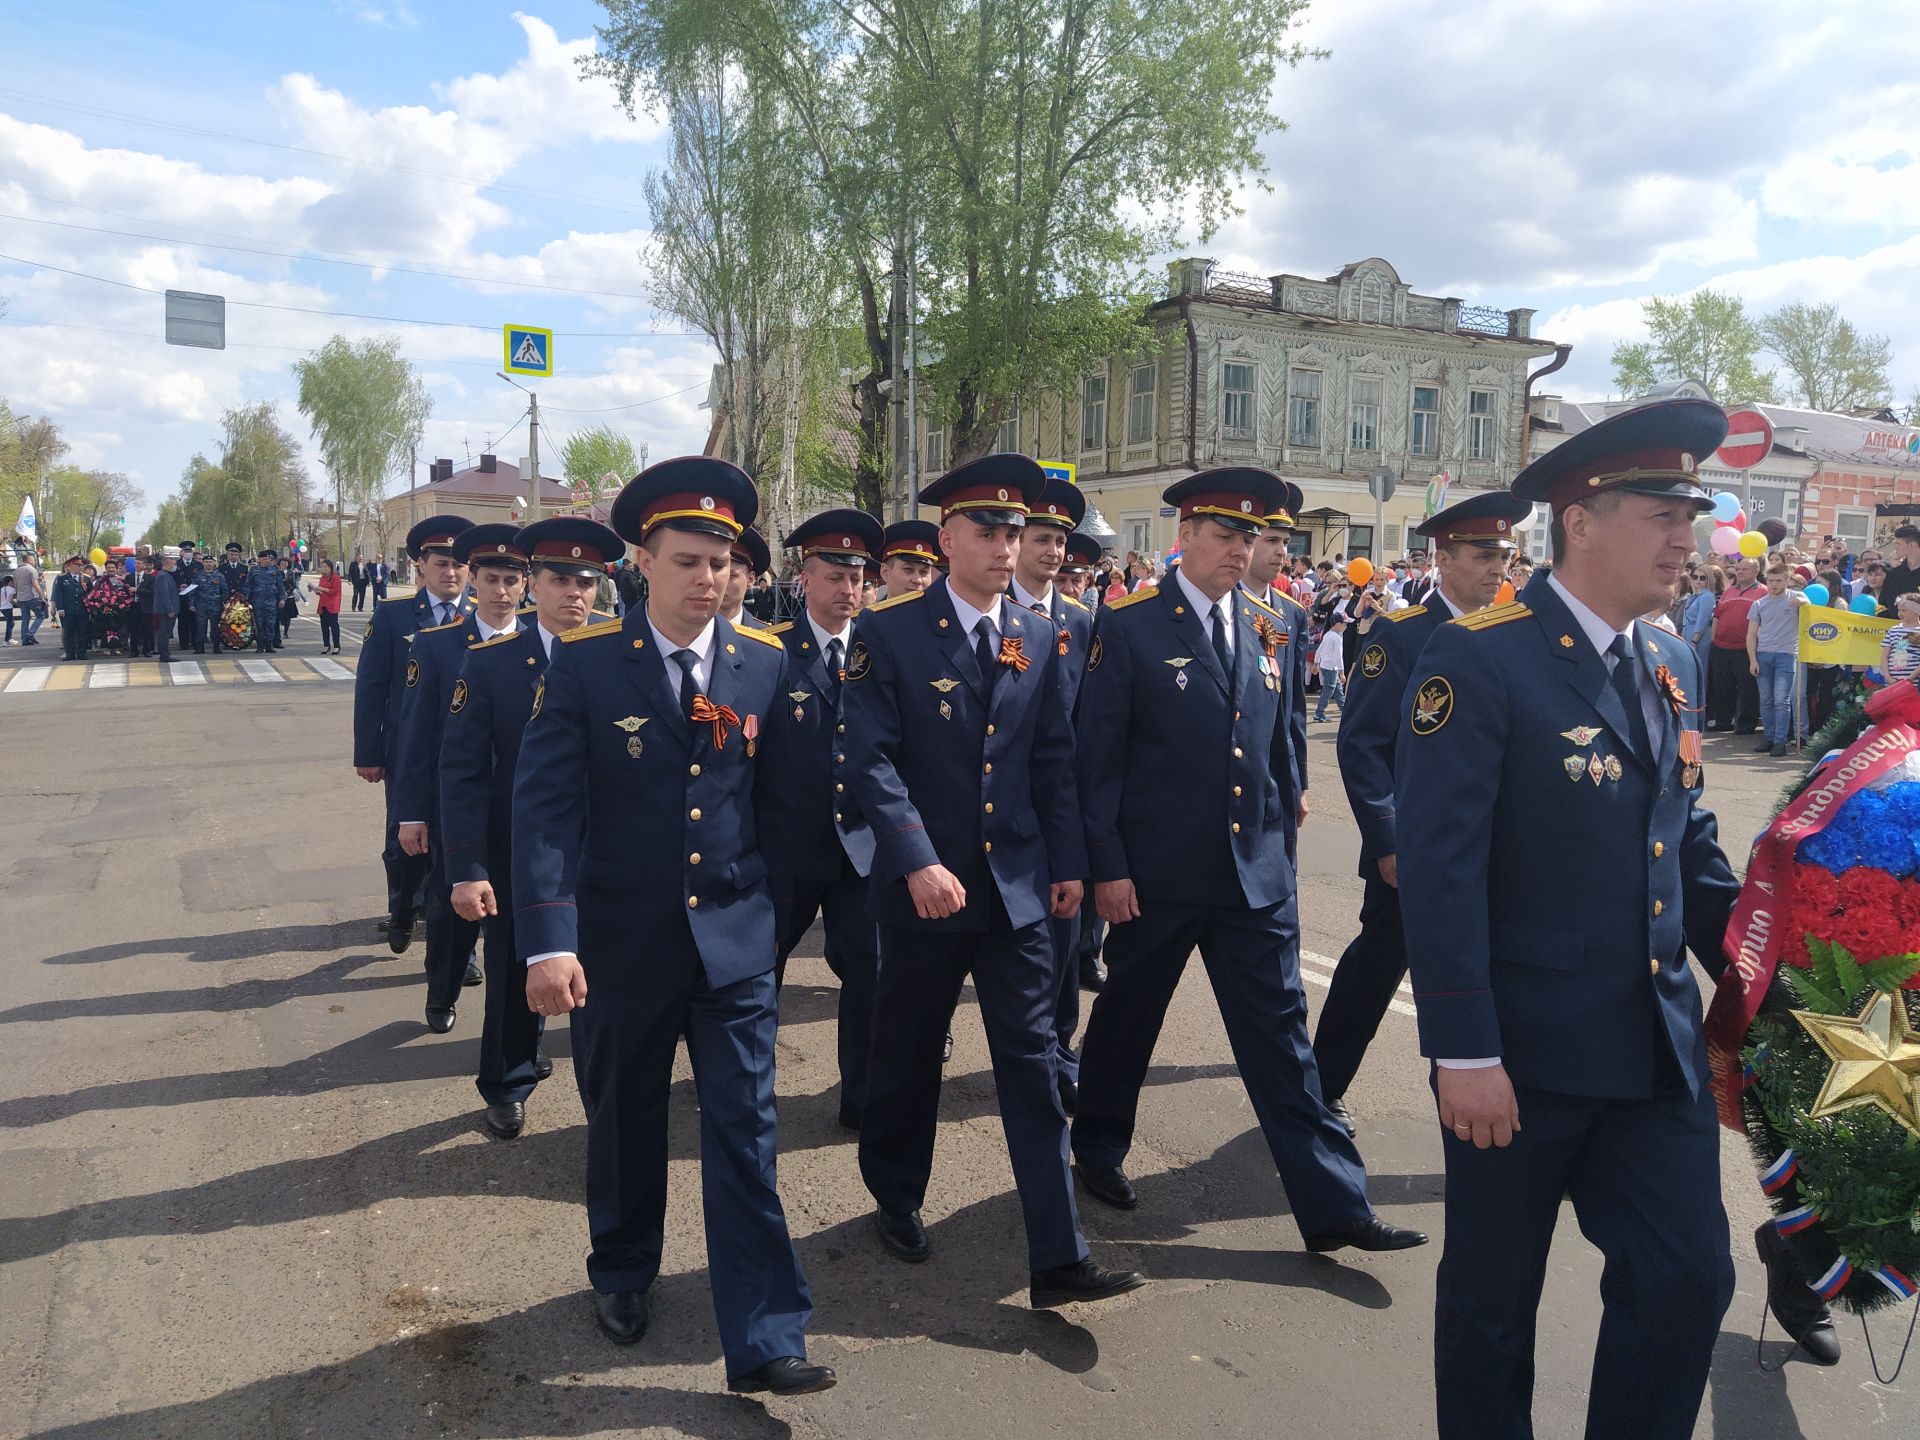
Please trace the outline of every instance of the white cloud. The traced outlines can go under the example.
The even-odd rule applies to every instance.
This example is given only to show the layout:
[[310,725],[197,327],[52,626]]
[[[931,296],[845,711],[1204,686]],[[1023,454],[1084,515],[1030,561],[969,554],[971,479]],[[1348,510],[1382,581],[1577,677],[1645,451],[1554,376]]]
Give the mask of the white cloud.
[[604,78],[583,76],[578,63],[595,52],[592,36],[562,42],[550,24],[536,17],[515,11],[513,17],[527,36],[527,54],[499,75],[476,73],[437,87],[455,109],[468,118],[537,133],[546,146],[578,139],[635,142],[649,142],[662,132],[664,124],[640,111],[632,121],[621,111],[613,85]]

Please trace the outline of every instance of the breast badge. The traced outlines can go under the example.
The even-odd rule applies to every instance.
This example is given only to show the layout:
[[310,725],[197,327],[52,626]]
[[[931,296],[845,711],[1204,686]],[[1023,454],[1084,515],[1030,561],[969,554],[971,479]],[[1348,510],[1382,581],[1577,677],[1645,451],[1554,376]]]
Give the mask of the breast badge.
[[1414,735],[1424,737],[1436,733],[1450,719],[1454,704],[1454,696],[1449,682],[1442,677],[1436,676],[1421,685],[1414,698],[1411,720],[1411,728]]
[[629,756],[638,759],[644,754],[644,744],[637,734],[629,737],[626,743],[626,749]]
[[1387,659],[1384,647],[1376,643],[1367,647],[1361,657],[1360,667],[1363,675],[1368,678],[1377,678],[1386,668]]
[[1623,768],[1621,762],[1617,756],[1607,756],[1604,765],[1606,777],[1609,781],[1616,782],[1621,780],[1623,773]]
[[1597,753],[1590,757],[1586,769],[1591,782],[1596,786],[1600,784],[1606,773],[1606,764]]
[[1567,731],[1561,732],[1562,737],[1568,739],[1578,746],[1587,746],[1600,734],[1600,729],[1596,727],[1584,726],[1578,726]]
[[943,719],[950,720],[952,716],[952,707],[948,701],[942,700],[939,704],[938,708],[940,714]]
[[647,717],[627,716],[612,722],[616,727],[631,735],[635,733],[648,722]]
[[1570,780],[1577,784],[1584,774],[1586,761],[1583,755],[1574,754],[1566,756],[1561,763],[1565,772]]
[[949,677],[943,677],[929,682],[934,689],[943,695],[948,694],[960,684],[959,680]]

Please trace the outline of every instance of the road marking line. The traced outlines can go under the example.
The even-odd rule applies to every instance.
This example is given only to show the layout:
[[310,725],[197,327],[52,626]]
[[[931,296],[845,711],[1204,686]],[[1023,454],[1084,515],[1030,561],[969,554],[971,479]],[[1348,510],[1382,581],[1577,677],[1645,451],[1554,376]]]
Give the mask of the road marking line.
[[[1318,966],[1329,972],[1337,970],[1339,962],[1337,958],[1325,956],[1302,948],[1300,953],[1303,964]],[[1404,980],[1396,987],[1399,993],[1411,998],[1413,993],[1409,982]]]
[[81,688],[87,677],[88,666],[64,666],[52,672],[44,688],[50,691],[63,691]]
[[311,681],[318,678],[306,670],[296,659],[285,659],[270,662],[280,675],[290,681]]
[[171,682],[174,686],[189,685],[203,685],[207,683],[207,678],[198,662],[178,662],[172,667],[170,676]]
[[265,659],[244,659],[237,662],[241,671],[250,679],[256,682],[269,683],[283,682],[284,678]]
[[319,658],[307,657],[304,662],[324,678],[334,680],[349,680],[353,678],[353,673],[330,658]]
[[122,663],[94,665],[87,680],[87,688],[119,688],[127,685],[127,665]]
[[[1337,967],[1337,961],[1313,952],[1301,950],[1302,963],[1301,973],[1304,980],[1322,987],[1330,987],[1333,979],[1332,973]],[[1388,1009],[1411,1018],[1417,1017],[1417,1010],[1410,1000],[1393,999],[1389,1002]],[[1403,981],[1397,988],[1399,992],[1411,997],[1411,988]],[[1310,964],[1326,967],[1323,970],[1309,968]]]
[[[129,686],[157,686],[163,684],[162,667],[156,661],[152,666],[142,665],[130,665],[127,681]],[[170,665],[164,668],[170,669]]]
[[205,664],[208,682],[218,684],[232,683],[242,678],[237,668],[237,661],[229,659],[210,659]]
[[17,670],[5,687],[7,693],[23,693],[39,691],[45,687],[49,678],[54,672],[51,666],[35,666]]

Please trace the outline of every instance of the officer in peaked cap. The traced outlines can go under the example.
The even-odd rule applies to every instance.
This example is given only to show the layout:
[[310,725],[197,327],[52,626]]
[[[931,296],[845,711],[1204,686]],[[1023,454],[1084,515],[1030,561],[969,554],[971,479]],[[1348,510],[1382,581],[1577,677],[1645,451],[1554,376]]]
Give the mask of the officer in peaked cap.
[[750,587],[771,567],[771,552],[767,540],[755,529],[750,526],[743,529],[731,548],[728,584],[722,598],[721,614],[736,627],[766,628],[765,623],[745,609],[745,599]]
[[786,548],[798,552],[804,608],[798,619],[773,627],[785,646],[784,703],[773,712],[786,762],[769,791],[762,841],[768,859],[778,920],[780,969],[818,915],[825,921],[825,959],[841,985],[838,1016],[839,1124],[857,1132],[865,1102],[874,987],[878,964],[877,931],[868,907],[867,876],[873,863],[874,839],[832,758],[842,747],[841,695],[866,569],[883,545],[883,529],[873,516],[855,509],[832,509],[804,521],[786,536]]
[[1094,1266],[1078,1224],[1065,1148],[1066,1122],[1055,1081],[1051,1021],[1056,990],[1048,918],[1068,918],[1078,909],[1085,859],[1073,775],[1071,722],[1060,697],[1056,626],[1020,606],[1009,593],[1022,528],[1046,484],[1037,461],[995,453],[954,467],[920,493],[920,503],[941,507],[940,545],[951,571],[926,590],[892,597],[862,613],[855,627],[841,707],[846,734],[833,762],[876,837],[869,891],[882,949],[859,1164],[877,1204],[876,1229],[885,1248],[909,1263],[926,1259],[930,1246],[920,1216],[935,1151],[942,1033],[969,972],[975,983],[1027,1237],[1031,1304],[1043,1307],[1113,1296],[1143,1284],[1140,1275]]
[[1096,597],[1087,597],[1086,592],[1103,552],[1100,541],[1078,530],[1066,536],[1066,555],[1056,577],[1056,585],[1065,597],[1081,603],[1091,612]]
[[529,562],[515,525],[495,523],[471,526],[452,538],[451,557],[467,570],[474,608],[445,624],[422,629],[414,635],[406,665],[399,723],[401,737],[391,784],[399,843],[410,856],[426,855],[429,865],[426,887],[426,1024],[437,1034],[452,1028],[460,987],[481,984],[482,972],[471,958],[479,935],[478,923],[457,913],[451,905],[445,846],[448,833],[440,815],[439,767],[443,736],[450,704],[463,696],[457,683],[469,649],[517,629],[516,613],[525,592]]
[[1429,637],[1442,622],[1485,610],[1496,598],[1509,557],[1516,551],[1516,528],[1532,511],[1531,503],[1504,490],[1474,495],[1436,513],[1415,531],[1436,545],[1439,579],[1425,605],[1412,605],[1376,618],[1362,642],[1348,685],[1337,741],[1341,778],[1363,839],[1358,870],[1364,886],[1359,932],[1340,959],[1316,1028],[1314,1047],[1326,1100],[1352,1132],[1353,1120],[1344,1097],[1407,968],[1397,886],[1394,785],[1395,753],[1407,684]]
[[1733,1278],[1698,992],[1685,951],[1715,973],[1737,887],[1700,794],[1699,676],[1691,647],[1637,617],[1670,602],[1709,499],[1696,474],[1727,433],[1725,412],[1710,402],[1682,398],[1636,407],[1572,437],[1520,473],[1513,496],[1552,506],[1553,573],[1533,579],[1519,599],[1436,627],[1405,688],[1395,779],[1397,876],[1423,1053],[1432,1058],[1447,1178],[1445,1251],[1438,1275],[1435,1365],[1439,1435],[1445,1440],[1530,1434],[1535,1313],[1562,1198],[1570,1196],[1581,1231],[1605,1256],[1602,1313],[1585,1433],[1670,1440],[1692,1435]]
[[1284,664],[1276,666],[1282,713],[1287,728],[1291,764],[1275,777],[1281,788],[1289,862],[1297,862],[1297,833],[1307,814],[1308,769],[1306,743],[1306,683],[1312,643],[1310,616],[1281,581],[1304,496],[1299,485],[1274,475],[1282,489],[1278,503],[1264,516],[1264,527],[1255,542],[1244,587],[1279,618],[1286,637],[1282,644]]
[[285,579],[277,565],[277,551],[269,546],[257,552],[255,565],[247,572],[242,591],[252,611],[256,653],[270,653],[279,649],[278,611],[285,597]]
[[1240,588],[1255,545],[1289,495],[1284,481],[1255,466],[1201,472],[1166,490],[1164,501],[1179,508],[1181,559],[1160,586],[1112,603],[1100,613],[1083,689],[1078,760],[1096,905],[1108,925],[1108,980],[1093,1005],[1083,1048],[1081,1105],[1071,1138],[1082,1181],[1094,1197],[1123,1210],[1139,1203],[1123,1167],[1152,1050],[1182,971],[1196,945],[1203,958],[1238,1066],[1299,1227],[1312,1251],[1408,1249],[1426,1237],[1382,1222],[1368,1202],[1365,1173],[1349,1136],[1323,1104],[1307,1036],[1305,999],[1299,970],[1296,880],[1287,844],[1286,775],[1292,764],[1286,677],[1294,647],[1284,617]]
[[[452,555],[452,538],[473,525],[462,516],[444,515],[425,518],[410,529],[406,538],[407,553],[416,561],[420,584],[416,594],[377,602],[364,630],[362,657],[355,676],[353,760],[357,775],[371,783],[386,783],[397,756],[399,719],[404,674],[414,631],[443,624],[471,611],[471,602],[464,598],[466,570]],[[399,847],[392,785],[386,784],[385,864],[389,902],[388,943],[394,954],[404,953],[410,943],[426,869],[424,857],[411,856]],[[269,616],[267,635],[275,633]]]
[[241,597],[248,569],[243,546],[237,541],[231,541],[225,546],[224,557],[217,568],[226,583],[226,591],[229,599]]
[[649,587],[645,606],[561,637],[521,745],[513,794],[513,900],[517,944],[527,965],[526,997],[538,1015],[571,1015],[576,1069],[587,1113],[589,1271],[600,1327],[618,1344],[641,1339],[661,1258],[667,1193],[667,1103],[675,1043],[685,1033],[699,1097],[709,1274],[730,1389],[795,1394],[827,1388],[834,1372],[804,1359],[811,1301],[777,1192],[774,1077],[776,929],[756,793],[786,771],[771,716],[788,706],[781,641],[767,632],[735,627],[718,613],[733,545],[757,514],[758,496],[746,474],[723,460],[691,456],[650,466],[624,488],[611,507],[613,530],[636,546]]
[[888,598],[926,589],[933,581],[943,560],[939,547],[939,526],[933,522],[915,518],[897,521],[885,528],[880,568],[880,580]]
[[[536,522],[515,532],[510,544],[531,567],[525,590],[533,608],[520,610],[514,627],[470,647],[448,702],[440,747],[439,778],[445,876],[451,887],[451,907],[464,920],[485,927],[485,1007],[477,1079],[487,1131],[503,1141],[518,1137],[524,1126],[526,1100],[553,1067],[539,1047],[543,1020],[527,1006],[526,969],[517,952],[513,920],[511,874],[511,793],[521,740],[538,698],[556,639],[592,622],[595,590],[612,562],[624,554],[624,543],[608,527],[582,517],[562,515]],[[483,578],[485,544],[470,556]]]

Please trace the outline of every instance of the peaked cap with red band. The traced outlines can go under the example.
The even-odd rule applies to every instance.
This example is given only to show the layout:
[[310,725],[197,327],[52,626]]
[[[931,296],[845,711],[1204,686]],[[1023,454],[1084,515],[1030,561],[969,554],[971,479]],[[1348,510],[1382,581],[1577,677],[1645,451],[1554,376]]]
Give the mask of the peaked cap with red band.
[[1037,461],[1022,454],[999,453],[982,456],[953,468],[921,490],[917,498],[921,504],[939,506],[943,523],[960,513],[983,525],[1022,525],[1046,488],[1047,476]]
[[802,560],[816,556],[831,563],[850,567],[877,564],[885,543],[885,531],[878,520],[866,512],[851,508],[836,508],[819,513],[802,522],[786,536],[785,547],[800,549]]
[[938,526],[934,522],[918,519],[899,520],[885,527],[882,559],[911,559],[939,565],[943,559],[938,542]]
[[520,541],[521,528],[507,523],[476,524],[454,537],[451,549],[454,560],[471,567],[488,565],[523,570],[527,568],[528,556]]
[[608,567],[625,554],[625,543],[618,534],[603,524],[579,516],[554,516],[523,527],[519,533],[520,544],[534,565],[561,573],[596,578],[606,573]]
[[611,506],[611,527],[624,540],[638,545],[658,526],[716,535],[731,542],[737,540],[758,514],[758,494],[751,479],[735,465],[715,457],[693,456],[668,459],[645,469],[623,488]]
[[1722,443],[1729,427],[1725,410],[1709,400],[1681,398],[1651,402],[1617,414],[1567,439],[1521,471],[1512,484],[1512,493],[1528,501],[1549,503],[1556,512],[1612,489],[1688,502],[1705,509],[1713,502],[1696,475]]
[[732,557],[745,563],[756,578],[771,568],[771,549],[766,537],[753,527],[746,527],[732,545]]
[[1441,510],[1417,527],[1415,532],[1439,543],[1466,542],[1485,548],[1516,549],[1515,527],[1531,513],[1533,503],[1510,492],[1496,491],[1472,496]]
[[1226,528],[1256,535],[1270,526],[1268,517],[1283,512],[1290,500],[1289,483],[1270,470],[1255,466],[1225,466],[1202,471],[1169,487],[1162,495],[1163,503],[1178,507],[1180,520],[1196,518],[1214,520]]
[[1030,507],[1027,521],[1029,525],[1049,524],[1071,531],[1075,530],[1083,520],[1087,509],[1086,497],[1076,484],[1059,477],[1049,476],[1041,495]]

